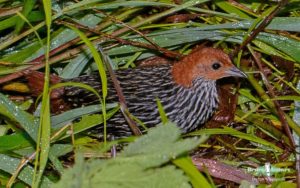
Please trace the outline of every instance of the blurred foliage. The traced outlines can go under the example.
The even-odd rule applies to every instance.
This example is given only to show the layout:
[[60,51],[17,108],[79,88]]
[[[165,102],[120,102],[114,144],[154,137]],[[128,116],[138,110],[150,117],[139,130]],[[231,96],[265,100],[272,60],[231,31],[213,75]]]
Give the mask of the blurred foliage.
[[[92,159],[88,161],[84,161],[82,155],[78,154],[75,164],[72,168],[67,170],[60,181],[52,187],[126,187],[190,187],[188,181],[192,181],[184,175],[183,171],[176,169],[174,165],[168,164],[169,160],[174,160],[180,156],[184,158],[183,154],[199,145],[199,139],[192,139],[178,140],[180,137],[180,131],[173,123],[166,123],[150,130],[148,134],[139,138],[134,142],[125,147],[123,151],[114,159],[106,160]],[[192,184],[197,187],[210,187],[209,183],[205,181],[204,177],[199,172],[197,176],[203,180],[200,184]],[[162,164],[167,164],[161,167]]]
[[[178,141],[179,133],[173,126],[162,126],[128,146],[116,159],[84,161],[82,156],[78,155],[75,166],[65,172],[65,168],[73,164],[74,153],[83,153],[85,157],[106,157],[111,146],[119,143],[132,142],[135,138],[127,138],[105,143],[85,134],[86,130],[96,126],[112,116],[119,108],[118,104],[92,105],[51,115],[47,109],[50,105],[45,97],[37,102],[29,97],[27,85],[20,73],[28,69],[54,73],[63,78],[72,78],[100,70],[103,80],[105,76],[100,57],[108,57],[113,68],[136,67],[135,63],[149,57],[166,55],[154,46],[149,40],[161,47],[187,55],[194,46],[203,44],[221,48],[228,54],[235,50],[278,5],[278,1],[256,1],[248,0],[234,1],[218,0],[214,1],[202,0],[193,0],[173,1],[167,0],[151,1],[99,0],[65,1],[0,0],[0,153],[0,185],[23,187],[30,185],[37,187],[49,187],[62,176],[61,186],[77,182],[83,185],[93,174],[104,173],[115,182],[118,177],[117,172],[123,171],[122,177],[129,181],[144,178],[146,183],[161,183],[162,177],[173,178],[169,185],[199,186],[199,181],[192,179],[196,176],[201,179],[200,183],[208,184],[201,174],[195,174],[193,168],[184,169],[180,166],[176,168],[169,162],[196,147],[197,141],[191,139]],[[288,149],[291,145],[289,139],[284,133],[278,114],[273,103],[277,99],[294,134],[295,143],[299,146],[299,109],[298,105],[300,90],[299,86],[300,50],[299,30],[300,26],[300,0],[291,0],[272,20],[270,24],[234,58],[234,63],[248,74],[248,81],[243,81],[240,86],[234,122],[223,128],[217,128],[208,126],[188,135],[211,135],[206,143],[198,144],[197,153],[202,153],[202,157],[214,159],[242,169],[263,166],[268,162],[280,169],[290,169],[285,173],[275,173],[273,187],[296,186],[288,180],[295,182],[294,162],[300,157]],[[263,79],[259,70],[251,55],[253,51],[258,52],[267,78]],[[36,142],[41,143],[42,152],[38,161],[39,171],[33,167],[37,149]],[[266,86],[266,79],[271,85],[277,97],[272,98]],[[216,182],[220,185],[238,185],[226,180]],[[94,49],[100,46],[105,51],[99,56]],[[46,126],[48,121],[48,129],[39,133],[39,127]],[[49,93],[53,86],[46,86],[45,96]],[[248,182],[240,182],[242,187],[251,187]],[[188,147],[180,146],[184,142],[192,142]],[[45,62],[49,63],[50,67],[45,69]],[[130,162],[119,165],[125,159]],[[211,185],[213,180],[206,176]],[[151,49],[143,47],[146,43]],[[101,180],[95,176],[93,181]],[[99,94],[104,99],[106,94]],[[252,173],[258,177],[265,176]],[[88,86],[80,86],[92,90]],[[143,44],[137,46],[132,43]],[[170,157],[171,152],[174,158]]]

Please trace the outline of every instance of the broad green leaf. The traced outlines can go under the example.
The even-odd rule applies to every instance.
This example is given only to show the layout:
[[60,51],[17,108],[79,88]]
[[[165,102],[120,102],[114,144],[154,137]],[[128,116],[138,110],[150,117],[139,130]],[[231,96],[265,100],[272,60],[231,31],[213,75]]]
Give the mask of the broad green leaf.
[[180,130],[179,130],[175,124],[169,122],[164,125],[159,125],[154,129],[149,129],[148,134],[139,138],[137,138],[135,142],[124,148],[124,151],[120,155],[120,157],[125,157],[124,162],[130,162],[125,159],[132,156],[135,163],[139,163],[142,165],[147,165],[144,167],[156,166],[160,165],[170,160],[175,158],[179,155],[185,153],[190,150],[194,148],[199,144],[199,140],[195,138],[191,138],[182,140],[179,139],[181,134]]
[[[159,46],[163,47],[167,47],[176,46],[176,45],[199,41],[205,39],[209,39],[215,37],[221,37],[223,38],[228,36],[228,34],[224,32],[214,31],[202,31],[201,29],[195,28],[186,28],[182,29],[177,29],[152,33],[147,35],[150,39],[156,42]],[[128,45],[121,45],[123,46],[113,48],[108,51],[108,54],[111,56],[119,55],[137,52],[138,51],[144,51],[145,49]],[[147,43],[144,39],[139,36],[131,36],[125,38],[127,39],[139,42],[143,42]]]
[[[109,188],[118,187],[154,187],[173,188],[190,187],[188,179],[184,174],[182,170],[176,168],[172,165],[166,163],[173,159],[176,159],[179,155],[181,156],[197,146],[199,143],[199,139],[188,139],[180,140],[180,131],[178,127],[170,122],[164,126],[158,126],[149,130],[148,134],[136,139],[135,143],[130,143],[121,153],[120,155],[115,158],[107,160],[102,160],[96,159],[85,162],[82,155],[77,155],[75,164],[73,168],[69,169],[63,174],[62,178],[54,187],[62,188],[74,187],[78,188],[89,187],[105,187]],[[184,171],[194,178],[202,176],[196,174],[195,169],[191,170],[192,166],[187,165]],[[210,185],[206,182],[199,182],[199,179],[196,185]],[[181,167],[182,162],[179,161],[177,165]],[[167,164],[161,168],[160,164]]]
[[286,181],[282,182],[276,182],[272,183],[272,187],[281,188],[288,188],[286,187],[291,188],[296,188],[297,186],[297,184],[292,182]]
[[146,170],[141,168],[138,164],[117,164],[111,165],[98,172],[96,176],[90,180],[90,187],[97,187],[97,185],[107,188],[124,187],[141,188],[139,187],[150,188],[186,188],[190,187],[188,182],[188,178],[184,175],[182,171],[177,169],[173,166],[168,166],[160,168],[154,169],[150,169]]
[[[103,123],[103,115],[101,114],[94,114],[90,115],[83,115],[80,121],[73,124],[73,130],[72,134],[76,134],[96,126],[101,126],[103,129],[103,125],[99,125],[102,123]],[[109,118],[115,114],[119,109],[120,108],[115,108],[107,112],[107,118]],[[71,136],[69,135],[71,134],[64,134],[68,131],[66,130],[60,134],[63,136],[58,138],[61,139]],[[58,128],[60,127],[56,127],[56,131]],[[99,134],[101,134],[100,132]],[[103,135],[103,132],[102,133]]]
[[[8,173],[13,174],[17,168],[21,161],[20,159],[14,158],[7,155],[1,154],[0,155],[0,169]],[[31,166],[26,166],[24,167],[23,167],[18,176],[18,178],[27,184],[30,185],[32,184],[32,178],[34,170],[33,169]],[[52,182],[45,176],[42,177],[41,184],[40,183],[41,188],[46,188],[51,186]]]
[[216,5],[228,13],[232,14],[237,15],[242,18],[249,19],[251,19],[251,17],[239,9],[230,4],[229,2],[221,0],[217,0],[216,3]]
[[[58,129],[63,127],[66,124],[77,118],[81,117],[84,115],[95,114],[93,113],[101,112],[101,108],[99,104],[94,104],[96,105],[91,105],[89,106],[76,108],[65,112],[61,114],[57,115],[51,117],[52,128],[54,129]],[[106,106],[108,110],[114,108],[118,107],[118,104],[116,103],[112,103],[114,104],[107,104]]]
[[299,45],[300,47],[300,41],[284,36],[277,35],[273,34],[265,33],[261,33],[257,36],[257,40],[259,40],[266,43],[279,50],[285,53],[291,57],[296,61],[299,63],[300,61],[300,50]]
[[33,140],[36,140],[38,128],[39,120],[30,114],[22,110],[5,96],[1,92],[0,94],[0,114],[1,114],[19,123],[22,127],[30,136]]
[[15,134],[0,136],[0,152],[4,152],[16,150],[22,148],[29,147],[29,146],[33,147],[34,145],[32,139],[27,135],[29,134],[23,133],[17,133]]
[[[300,23],[300,17],[275,17],[266,28],[267,29],[271,30],[290,31],[298,32],[299,31]],[[230,29],[234,30],[239,29],[249,29],[255,20],[251,19],[247,19],[249,20],[237,21],[235,21],[227,23],[222,24],[208,25],[204,25],[198,29],[207,30],[211,30]]]
[[169,165],[165,167],[156,169],[145,169],[136,164],[116,163],[112,159],[111,162],[100,160],[96,160],[89,162],[85,162],[82,157],[77,157],[76,163],[73,168],[66,171],[63,176],[60,182],[52,186],[58,188],[82,188],[86,187],[93,188],[100,187],[109,188],[113,188],[117,187],[122,188],[128,187],[139,188],[141,187],[148,188],[156,187],[154,188],[183,188],[190,187],[187,181],[188,179],[183,174],[183,172],[177,169],[173,166]]

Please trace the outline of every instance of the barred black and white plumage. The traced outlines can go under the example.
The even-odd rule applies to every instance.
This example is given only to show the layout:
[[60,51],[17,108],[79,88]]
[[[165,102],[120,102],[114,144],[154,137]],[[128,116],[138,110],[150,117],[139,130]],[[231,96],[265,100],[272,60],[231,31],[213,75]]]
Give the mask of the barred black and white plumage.
[[[156,102],[156,98],[160,100],[169,119],[177,124],[181,129],[185,133],[193,130],[205,123],[212,115],[218,106],[218,99],[216,85],[216,80],[226,77],[234,76],[237,77],[245,77],[245,74],[235,67],[231,62],[229,56],[219,49],[209,48],[201,48],[194,51],[173,65],[162,65],[151,67],[140,67],[135,69],[117,70],[116,75],[119,82],[128,106],[129,112],[144,123],[148,127],[152,127],[160,123],[160,118]],[[71,105],[66,105],[67,109],[70,107],[78,107],[89,104],[98,103],[97,97],[86,90],[76,87],[67,87],[54,90],[51,94],[52,102],[53,106],[64,107],[65,102]],[[120,111],[108,120],[108,134],[117,137],[122,137],[132,135],[131,131]],[[92,86],[101,94],[101,82],[97,74],[81,76],[70,80],[64,80],[58,77],[52,79],[52,83],[57,83],[63,81],[81,82]],[[42,91],[43,82],[41,73],[26,75],[35,97]],[[107,102],[118,102],[118,97],[111,81],[108,80],[108,92]],[[98,128],[91,130],[101,136],[103,129],[98,126]]]
[[[192,87],[186,88],[175,83],[171,73],[171,65],[162,65],[164,66],[149,67],[121,70],[116,71],[116,76],[122,89],[130,113],[140,120],[148,127],[153,127],[161,122],[156,102],[156,98],[160,100],[169,119],[177,124],[181,128],[183,132],[188,132],[196,128],[200,125],[206,122],[216,109],[218,102],[215,80],[206,80],[203,78],[199,78],[193,81]],[[66,100],[70,102],[75,106],[80,106],[84,104],[91,103],[98,101],[97,97],[93,94],[84,89],[72,87],[67,87],[65,90],[65,94]],[[131,132],[126,121],[121,113],[120,113],[113,116],[108,122],[108,130],[113,132],[116,135],[127,136],[131,134]],[[88,84],[101,92],[101,85],[98,73],[93,75],[81,76],[71,80],[73,81]],[[108,81],[108,95],[107,102],[118,102],[118,98],[115,90],[110,80]]]

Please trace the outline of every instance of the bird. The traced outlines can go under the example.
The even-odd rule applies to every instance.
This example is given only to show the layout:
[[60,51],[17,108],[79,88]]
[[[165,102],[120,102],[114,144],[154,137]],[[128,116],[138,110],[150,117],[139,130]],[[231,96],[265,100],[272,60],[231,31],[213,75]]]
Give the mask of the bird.
[[[223,50],[210,47],[203,47],[192,52],[173,64],[164,64],[152,66],[146,66],[116,70],[115,75],[125,98],[129,113],[142,122],[146,127],[151,128],[162,122],[157,105],[157,100],[160,101],[169,120],[177,125],[183,133],[188,133],[204,125],[212,116],[218,108],[218,95],[216,81],[226,77],[239,77],[243,78],[247,75],[237,68],[231,61],[229,57]],[[88,90],[74,86],[66,86],[58,91],[53,95],[68,104],[73,108],[99,103],[98,97]],[[120,111],[107,120],[107,134],[118,138],[131,136],[133,134],[126,120]],[[102,87],[99,74],[94,73],[90,75],[83,75],[75,78],[67,79],[56,79],[54,83],[63,82],[78,82],[92,86],[97,92],[101,93]],[[111,79],[108,79],[107,87],[108,87],[107,103],[120,101]],[[93,128],[91,132],[97,134],[104,130],[98,126],[98,128]],[[145,132],[142,126],[138,125],[142,132]]]

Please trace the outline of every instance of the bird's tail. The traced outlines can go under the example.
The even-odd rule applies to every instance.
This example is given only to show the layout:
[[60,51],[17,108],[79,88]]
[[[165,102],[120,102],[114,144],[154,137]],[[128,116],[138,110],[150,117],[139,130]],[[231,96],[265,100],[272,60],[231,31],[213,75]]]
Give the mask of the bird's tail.
[[[36,71],[32,71],[25,75],[25,77],[28,83],[28,87],[30,88],[30,92],[33,97],[36,97],[41,95],[43,91],[44,87],[45,75],[44,73]],[[59,113],[63,111],[65,111],[69,109],[69,105],[64,101],[64,93],[65,89],[63,88],[52,89],[50,96],[51,104],[51,111],[54,113]],[[50,86],[62,82],[61,78],[55,75],[50,75]]]
[[[39,96],[43,91],[45,78],[45,74],[41,72],[35,71],[30,71],[29,73],[25,75],[26,80],[28,81],[28,85],[30,89],[31,95],[34,96]],[[62,80],[61,78],[55,75],[50,75],[50,85],[53,85],[61,82]],[[51,98],[56,98],[58,97],[56,93],[56,95],[53,94],[55,93],[57,89],[55,89],[51,94]]]

